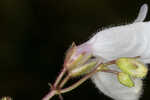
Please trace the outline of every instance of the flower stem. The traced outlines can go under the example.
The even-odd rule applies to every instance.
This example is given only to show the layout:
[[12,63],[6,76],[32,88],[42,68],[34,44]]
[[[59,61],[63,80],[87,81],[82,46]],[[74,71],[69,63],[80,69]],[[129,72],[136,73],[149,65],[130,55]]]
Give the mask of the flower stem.
[[56,95],[56,92],[57,91],[53,90],[51,91],[43,98],[41,99],[44,100],[48,100],[52,98],[52,97]]
[[66,70],[67,72],[66,67],[63,67],[62,71],[61,72],[57,78],[54,84],[54,87],[58,87],[57,86],[66,72]]
[[64,79],[59,86],[59,88],[62,88],[67,82],[70,78],[70,75],[67,75]]
[[111,60],[113,61],[110,61],[106,63],[103,64],[106,66],[110,65],[115,64],[116,60]]
[[81,79],[72,85],[67,88],[62,89],[61,88],[60,93],[65,93],[70,91],[76,88],[88,79],[97,72],[98,72],[97,68],[94,69],[94,70]]
[[117,75],[119,72],[115,70],[107,69],[109,70],[101,70],[101,72],[103,72],[112,73]]

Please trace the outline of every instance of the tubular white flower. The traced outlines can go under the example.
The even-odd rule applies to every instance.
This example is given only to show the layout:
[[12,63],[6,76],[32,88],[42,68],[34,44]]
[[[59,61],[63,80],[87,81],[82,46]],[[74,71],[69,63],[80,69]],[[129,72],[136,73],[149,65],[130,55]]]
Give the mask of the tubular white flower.
[[[107,61],[115,59],[119,57],[133,57],[138,56],[142,57],[139,59],[146,64],[150,62],[150,22],[143,22],[146,16],[148,7],[145,3],[141,8],[138,16],[134,23],[126,25],[123,25],[106,29],[99,32],[94,35],[90,40],[86,42],[86,46],[88,44],[93,54],[98,57],[101,57],[105,60],[103,61]],[[139,99],[141,94],[142,94],[142,88],[143,84],[141,79],[134,79],[135,86],[131,88],[123,86],[123,85],[118,82],[116,75],[110,73],[98,72],[92,78],[92,80],[100,91],[101,91],[106,95],[116,100],[137,100]],[[109,67],[118,70],[116,66],[114,65],[113,65]]]
[[[144,59],[140,59],[145,62],[150,62],[150,43],[149,45],[150,39],[150,22],[138,22],[130,24],[126,25],[123,25],[106,29],[99,32],[94,35],[87,43],[91,45],[92,51],[95,56],[100,56],[104,58],[105,59],[110,60],[115,59],[119,57],[129,57],[142,56],[140,57]],[[143,8],[142,6],[141,8]],[[140,20],[139,18],[138,20]]]

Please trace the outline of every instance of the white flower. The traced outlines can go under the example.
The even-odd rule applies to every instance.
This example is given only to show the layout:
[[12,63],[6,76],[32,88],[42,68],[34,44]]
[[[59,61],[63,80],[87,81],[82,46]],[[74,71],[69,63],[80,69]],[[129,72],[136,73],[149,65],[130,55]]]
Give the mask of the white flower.
[[150,39],[150,22],[142,22],[144,19],[146,15],[147,9],[148,9],[146,4],[142,6],[138,16],[134,23],[131,24],[118,26],[106,29],[99,32],[94,35],[88,42],[88,44],[91,44],[91,47],[93,52],[95,56],[100,56],[108,60],[117,59],[115,58],[122,57],[130,57],[141,56],[142,60],[145,62],[150,62],[150,43],[149,45]]
[[[110,28],[103,30],[95,34],[90,40],[85,43],[89,45],[90,45],[91,51],[95,56],[103,58],[104,61],[109,61],[115,59],[119,57],[133,57],[138,56],[142,57],[139,59],[146,64],[150,62],[150,22],[143,22],[146,16],[148,8],[147,4],[144,4],[141,8],[139,12],[139,14],[136,20],[132,23],[127,25],[123,25]],[[141,94],[142,94],[142,85],[143,87],[142,79],[134,79],[135,86],[131,88],[124,86],[118,82],[116,75],[110,73],[98,72],[92,78],[92,80],[95,84],[98,89],[106,95],[116,100],[137,100],[139,99]],[[113,66],[109,66],[113,69],[117,69],[117,67],[115,65],[111,65]]]

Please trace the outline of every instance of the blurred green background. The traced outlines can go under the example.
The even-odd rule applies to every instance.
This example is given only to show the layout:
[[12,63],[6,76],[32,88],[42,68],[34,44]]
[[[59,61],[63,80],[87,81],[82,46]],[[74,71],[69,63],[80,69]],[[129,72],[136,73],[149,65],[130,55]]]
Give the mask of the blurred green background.
[[[74,41],[78,44],[82,43],[89,39],[92,34],[98,30],[104,27],[108,27],[116,25],[124,24],[133,22],[137,15],[140,7],[142,4],[147,3],[150,7],[150,0],[141,0],[0,0],[0,96],[12,96],[16,100],[40,100],[49,90],[48,82],[53,82],[58,74],[60,70],[63,63],[65,52],[71,43]],[[111,100],[102,94],[100,94],[91,81],[87,81],[86,83],[73,91],[64,95],[64,100],[91,100],[95,99],[104,100]],[[141,100],[149,100],[150,86],[150,75],[145,79],[144,93]],[[150,20],[150,10],[146,19],[147,21]],[[59,100],[56,96],[53,100]]]

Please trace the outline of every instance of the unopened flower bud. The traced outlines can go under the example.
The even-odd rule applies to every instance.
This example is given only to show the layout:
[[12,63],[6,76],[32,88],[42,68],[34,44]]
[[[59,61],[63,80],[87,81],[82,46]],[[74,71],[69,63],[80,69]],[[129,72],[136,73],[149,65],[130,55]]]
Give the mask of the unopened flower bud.
[[117,76],[120,83],[125,86],[129,87],[133,87],[134,85],[134,84],[130,76],[127,74],[123,72],[119,72]]
[[85,71],[89,69],[92,67],[94,67],[93,63],[94,65],[96,62],[95,60],[94,62],[88,61],[91,59],[92,55],[90,52],[86,52],[86,49],[80,50],[81,48],[79,45],[78,48],[75,44],[74,42],[68,51],[66,55],[66,57],[64,63],[64,67],[66,67],[69,72],[70,73],[75,75],[76,76],[75,74],[83,73],[83,71],[87,72]]
[[67,67],[68,70],[72,70],[77,67],[78,63],[79,64],[83,57],[83,54],[82,54],[80,55],[76,58],[77,59],[70,61],[72,62],[68,62],[66,67]]
[[69,73],[71,77],[75,77],[83,75],[91,71],[94,67],[95,65],[96,67],[97,62],[96,61],[92,61],[92,62],[86,64],[82,66],[76,68],[70,71]]
[[120,70],[130,75],[131,76],[139,78],[142,78],[146,76],[148,71],[148,68],[142,63],[138,61],[134,58],[130,58],[122,57],[124,58],[120,58],[116,60],[116,62],[117,66],[121,69]]
[[76,52],[77,48],[77,47],[74,42],[73,42],[71,46],[67,52],[66,57],[64,63],[64,67],[65,67],[69,70],[70,70],[74,69],[79,62],[80,60],[81,62],[81,58],[82,59],[84,54],[79,54],[81,55],[74,56]]

